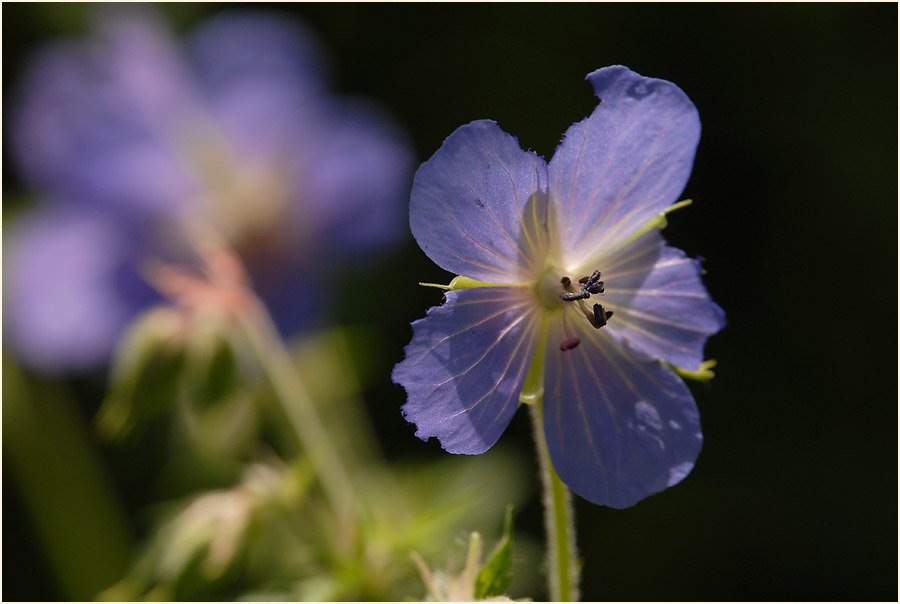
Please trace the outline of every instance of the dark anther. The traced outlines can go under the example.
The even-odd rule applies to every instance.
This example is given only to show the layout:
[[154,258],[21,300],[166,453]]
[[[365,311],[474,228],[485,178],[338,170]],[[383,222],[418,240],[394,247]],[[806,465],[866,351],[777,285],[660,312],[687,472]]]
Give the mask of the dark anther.
[[599,281],[588,286],[585,286],[585,290],[592,294],[599,294],[604,293],[605,289],[604,288],[604,281]]
[[594,321],[591,321],[595,328],[599,329],[607,324],[608,320],[614,315],[613,311],[608,311],[603,308],[601,304],[595,303],[593,306]]
[[571,350],[577,347],[580,343],[580,339],[576,337],[566,340],[560,344],[560,351],[566,351]]
[[599,270],[595,270],[589,278],[583,284],[586,289],[593,287],[596,284],[600,282],[601,273]]
[[[578,281],[582,286],[580,292],[566,292],[560,295],[564,301],[572,301],[581,300],[589,298],[591,294],[599,294],[604,293],[604,284],[600,279],[601,274],[599,270],[595,270],[590,277],[586,276],[581,277]],[[571,280],[564,276],[561,281],[566,288],[571,284]]]
[[590,298],[590,293],[583,289],[578,292],[563,292],[560,297],[564,301],[569,302],[586,299]]

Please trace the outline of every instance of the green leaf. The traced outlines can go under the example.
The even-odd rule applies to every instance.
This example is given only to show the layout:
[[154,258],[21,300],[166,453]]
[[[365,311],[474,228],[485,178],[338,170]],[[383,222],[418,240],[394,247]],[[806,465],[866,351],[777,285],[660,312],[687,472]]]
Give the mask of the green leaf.
[[61,597],[66,600],[89,601],[97,597],[97,592],[116,580],[125,570],[131,549],[130,527],[105,468],[106,464],[87,432],[77,404],[62,385],[28,375],[15,364],[9,355],[4,355],[2,362],[3,425],[2,440],[4,481],[12,480],[26,510],[34,536],[53,573]]
[[511,570],[513,539],[512,535],[513,515],[513,506],[509,505],[507,509],[503,535],[480,572],[476,580],[475,595],[476,599],[482,599],[502,595],[510,585],[512,579]]

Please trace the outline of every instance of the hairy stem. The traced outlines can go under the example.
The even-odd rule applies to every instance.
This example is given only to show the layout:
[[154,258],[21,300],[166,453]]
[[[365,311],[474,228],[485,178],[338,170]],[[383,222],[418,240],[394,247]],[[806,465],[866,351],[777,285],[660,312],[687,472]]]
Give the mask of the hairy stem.
[[573,510],[570,492],[560,479],[552,465],[544,434],[543,421],[543,397],[529,405],[533,422],[535,440],[537,448],[542,482],[548,549],[549,596],[551,601],[576,601],[578,597],[579,566],[577,560]]

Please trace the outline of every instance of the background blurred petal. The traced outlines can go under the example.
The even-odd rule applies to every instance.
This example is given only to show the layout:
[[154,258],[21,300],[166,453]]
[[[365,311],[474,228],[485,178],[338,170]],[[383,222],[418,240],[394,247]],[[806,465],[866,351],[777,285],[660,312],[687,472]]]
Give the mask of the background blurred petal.
[[132,261],[136,253],[135,239],[119,225],[95,214],[73,211],[63,206],[55,206],[21,217],[5,243],[4,297],[5,301],[4,325],[21,357],[46,370],[61,366],[85,368],[106,360],[121,332],[140,310],[159,298],[135,271]]
[[188,41],[187,51],[197,77],[197,84],[210,105],[211,113],[237,146],[250,153],[276,150],[305,135],[304,128],[310,116],[302,110],[304,105],[326,92],[325,55],[313,33],[300,23],[284,15],[247,12],[221,14],[201,25]]
[[[45,49],[34,61],[15,100],[12,138],[15,153],[32,185],[38,189],[64,191],[69,199],[76,198],[82,203],[98,204],[115,211],[136,212],[167,212],[182,205],[193,190],[189,175],[154,123],[135,103],[134,92],[123,87],[104,57],[72,42],[62,42]],[[153,70],[137,61],[132,66],[136,71]]]
[[[322,55],[314,36],[301,24],[276,14],[249,13],[223,14],[198,28],[184,55],[158,13],[146,7],[97,8],[93,35],[86,41],[63,41],[46,48],[29,68],[12,110],[14,151],[33,187],[52,193],[71,215],[103,213],[113,230],[142,225],[141,254],[196,265],[196,231],[213,231],[239,254],[285,335],[312,321],[316,311],[328,307],[316,301],[325,291],[314,280],[334,279],[343,262],[354,267],[375,265],[372,253],[405,236],[405,204],[413,163],[405,136],[374,103],[326,95]],[[110,265],[127,265],[138,251],[125,254],[98,237],[95,250],[83,252],[87,256],[108,256]],[[122,327],[116,308],[110,310],[109,332]],[[38,321],[44,315],[36,312],[21,316],[21,321]],[[62,340],[67,332],[56,325],[49,329]],[[67,287],[75,290],[77,270],[71,274]],[[72,355],[47,353],[47,358],[68,359]],[[64,220],[57,220],[57,230],[65,230]],[[52,347],[57,339],[39,340]]]
[[295,207],[306,221],[321,228],[319,236],[330,244],[326,251],[342,257],[359,257],[359,251],[377,249],[394,240],[408,236],[407,205],[395,202],[408,197],[411,180],[412,155],[404,135],[376,105],[360,100],[335,100],[317,107],[308,129],[296,142],[300,154],[294,157],[303,160],[295,166],[296,190],[304,198],[295,200]]

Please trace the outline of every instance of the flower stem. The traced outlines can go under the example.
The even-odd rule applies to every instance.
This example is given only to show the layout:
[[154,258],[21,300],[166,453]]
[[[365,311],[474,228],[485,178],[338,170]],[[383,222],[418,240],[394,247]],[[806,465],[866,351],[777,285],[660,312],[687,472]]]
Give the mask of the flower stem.
[[575,601],[579,598],[578,585],[580,571],[577,558],[574,523],[574,515],[570,492],[560,479],[552,465],[544,434],[543,421],[543,398],[539,397],[535,403],[530,405],[544,494],[545,521],[548,545],[548,566],[550,601]]

